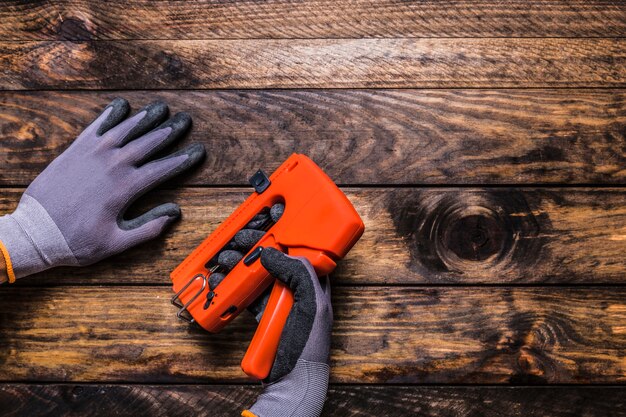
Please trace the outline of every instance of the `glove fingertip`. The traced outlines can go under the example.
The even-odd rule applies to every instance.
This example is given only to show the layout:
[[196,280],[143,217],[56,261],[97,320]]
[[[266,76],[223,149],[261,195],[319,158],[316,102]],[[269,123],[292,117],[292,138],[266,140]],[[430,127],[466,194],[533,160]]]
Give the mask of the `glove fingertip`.
[[160,112],[166,111],[167,113],[169,110],[169,108],[167,104],[163,101],[155,101],[147,106],[147,107],[151,107],[158,110]]
[[285,206],[285,205],[281,203],[277,203],[272,206],[270,210],[270,214],[272,221],[276,223],[282,216],[284,212]]
[[243,253],[233,250],[224,250],[219,254],[218,259],[218,263],[225,267],[229,270],[233,269],[238,262],[243,258]]
[[225,274],[217,272],[210,274],[209,281],[209,288],[210,290],[214,290],[224,279],[225,278]]
[[206,153],[204,145],[200,143],[195,143],[191,145],[162,159],[162,160],[166,160],[177,157],[183,155],[187,155],[187,158],[167,175],[168,178],[177,175],[186,170],[190,168],[198,163],[204,158]]
[[180,151],[175,153],[163,159],[167,159],[183,155],[187,155],[187,159],[186,159],[179,165],[167,174],[164,178],[170,178],[179,174],[189,169],[197,164],[203,160],[205,156],[206,152],[203,144],[199,143],[195,143],[187,147]]
[[127,108],[130,109],[129,101],[121,97],[115,97],[107,107]]
[[137,229],[157,219],[164,219],[163,226],[164,227],[176,220],[181,216],[181,209],[176,203],[166,203],[152,209],[136,218],[129,220],[123,220],[119,222],[120,226],[123,230],[130,230]]
[[144,114],[141,118],[137,120],[135,125],[122,135],[120,137],[116,142],[116,146],[123,146],[133,140],[141,136],[155,128],[165,119],[166,119],[169,113],[169,109],[166,103],[158,101],[158,102],[151,103],[141,109],[137,114],[138,115]]
[[103,112],[110,108],[112,108],[108,115],[106,119],[101,123],[96,132],[98,136],[102,135],[125,119],[130,112],[130,106],[129,102],[125,99],[120,97],[116,97],[106,106]]
[[242,229],[234,235],[233,240],[235,247],[243,251],[247,252],[265,235],[265,231],[261,230],[249,229]]
[[173,143],[178,140],[188,132],[191,127],[192,122],[191,118],[189,114],[184,112],[179,112],[162,124],[156,129],[161,129],[169,127],[171,129],[169,134],[167,138],[160,146],[156,147],[155,151],[161,150],[163,148]]
[[282,258],[286,258],[286,255],[280,251],[272,247],[266,247],[261,253],[261,262],[264,267],[269,266]]
[[174,115],[171,119],[171,125],[173,130],[177,130],[182,132],[186,131],[191,127],[192,121],[191,116],[186,112],[179,112]]
[[178,155],[187,155],[187,159],[183,162],[167,175],[167,177],[171,177],[177,175],[202,161],[205,156],[206,152],[203,144],[199,143],[195,143],[180,151],[170,156],[170,157],[174,157]]
[[175,203],[166,203],[159,206],[154,209],[154,218],[166,216],[173,220],[178,219],[181,215],[181,209],[179,205]]
[[[146,116],[144,116],[144,119],[152,120],[165,118],[169,113],[169,109],[168,105],[164,102],[160,101],[156,101],[149,104],[140,109],[138,113],[146,111]],[[153,124],[156,122],[152,122]]]
[[286,255],[280,251],[274,248],[270,247],[265,247],[261,253],[260,260],[262,265],[270,274],[279,279],[284,280],[283,276],[285,271],[285,263],[288,259]]
[[189,164],[194,165],[199,162],[205,157],[206,153],[205,149],[204,144],[200,143],[194,143],[185,149],[185,153],[189,156]]

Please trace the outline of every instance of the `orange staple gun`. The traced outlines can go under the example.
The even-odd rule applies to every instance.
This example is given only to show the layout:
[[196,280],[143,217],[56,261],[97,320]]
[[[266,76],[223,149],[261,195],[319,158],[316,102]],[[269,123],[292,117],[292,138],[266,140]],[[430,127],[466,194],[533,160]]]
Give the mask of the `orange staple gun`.
[[[268,303],[241,365],[244,372],[254,378],[265,379],[272,368],[283,327],[293,304],[293,294],[283,283],[274,279],[262,266],[259,260],[263,247],[273,247],[292,256],[303,256],[309,260],[319,276],[329,274],[359,239],[364,231],[364,224],[351,203],[327,175],[309,158],[300,154],[293,154],[269,177],[260,169],[250,180],[256,191],[237,209],[170,274],[175,294],[171,302],[179,308],[178,317],[191,322],[195,321],[209,332],[218,332],[273,284]],[[209,276],[216,271],[215,260],[220,252],[240,229],[245,227],[255,215],[278,203],[284,204],[284,212],[278,221],[270,226],[260,240],[226,276],[210,295],[208,285]],[[208,294],[210,302],[203,303]]]

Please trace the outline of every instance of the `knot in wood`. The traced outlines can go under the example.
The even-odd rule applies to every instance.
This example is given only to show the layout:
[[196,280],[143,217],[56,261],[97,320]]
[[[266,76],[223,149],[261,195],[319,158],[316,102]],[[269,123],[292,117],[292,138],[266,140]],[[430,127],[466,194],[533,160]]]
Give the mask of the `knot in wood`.
[[[430,272],[448,278],[453,275],[479,277],[486,273],[493,274],[518,274],[521,269],[532,268],[533,263],[540,258],[543,242],[539,234],[539,224],[522,193],[514,189],[492,190],[481,189],[465,190],[404,190],[396,192],[390,203],[390,212],[394,213],[394,223],[399,234],[405,238],[411,254],[411,267],[421,272],[425,268]],[[548,219],[543,219],[541,223],[549,225]]]
[[446,249],[451,251],[462,259],[473,261],[482,261],[501,252],[504,244],[506,231],[503,222],[491,213],[480,213],[476,214],[467,214],[457,218],[450,219],[444,231],[443,244]]
[[85,21],[75,17],[66,17],[61,19],[56,29],[56,35],[59,40],[89,40],[93,38],[93,36],[90,32]]

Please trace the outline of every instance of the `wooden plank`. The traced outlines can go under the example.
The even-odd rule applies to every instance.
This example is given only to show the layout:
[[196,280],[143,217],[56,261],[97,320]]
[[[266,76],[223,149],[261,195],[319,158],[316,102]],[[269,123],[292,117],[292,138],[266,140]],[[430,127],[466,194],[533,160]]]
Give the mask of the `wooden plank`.
[[[621,383],[626,382],[626,329],[626,288],[508,288],[486,287],[447,288],[373,287],[341,287],[333,289],[334,321],[332,349],[332,381],[344,383],[469,383],[564,384]],[[4,381],[76,381],[166,383],[246,382],[239,365],[256,324],[250,314],[245,313],[220,334],[211,335],[176,319],[174,307],[169,304],[170,290],[164,287],[135,286],[102,288],[94,287],[19,288],[7,287],[0,288],[0,344],[0,379]]]
[[[527,284],[531,283],[570,284],[626,283],[626,207],[626,189],[429,189],[407,188],[403,189],[346,189],[347,194],[364,220],[366,227],[365,234],[333,274],[333,282],[340,284]],[[183,219],[162,238],[87,268],[62,268],[45,272],[22,281],[25,285],[58,283],[124,283],[167,284],[170,272],[249,195],[250,191],[241,189],[185,189],[178,191],[158,192],[147,198],[143,207],[133,210],[131,216],[162,202],[175,201],[182,206]],[[0,194],[0,213],[13,211],[23,190],[5,189]]]
[[584,39],[517,39],[495,38],[463,39],[418,39],[222,40],[185,41],[169,40],[147,41],[86,41],[82,42],[50,41],[0,42],[0,89],[16,90],[27,89],[160,89],[221,88],[427,88],[587,87],[626,87],[626,38]]
[[[569,386],[565,387],[491,387],[401,386],[331,385],[322,417],[347,417],[368,416],[377,417],[418,415],[428,417],[499,417],[503,415],[514,417],[587,417],[626,416],[626,387]],[[243,408],[253,403],[260,392],[260,387],[224,385],[151,385],[78,385],[74,384],[52,385],[2,384],[0,388],[0,409],[10,410],[8,416],[23,416],[34,417],[53,414],[58,417],[73,416],[105,416],[116,415],[184,417],[191,415],[209,417],[238,415]]]
[[209,156],[200,169],[183,180],[187,185],[245,185],[253,167],[262,167],[271,172],[293,152],[305,153],[315,160],[336,182],[343,184],[460,184],[600,183],[626,184],[626,95],[623,90],[586,90],[370,90],[176,91],[64,92],[0,92],[0,185],[27,185],[55,157],[62,152],[89,122],[117,95],[127,97],[136,110],[149,102],[160,100],[168,103],[173,111],[189,111],[195,122],[190,137],[185,142],[204,142]]
[[470,2],[442,1],[398,2],[391,0],[376,1],[366,0],[323,0],[296,2],[282,0],[220,1],[209,0],[186,2],[135,0],[131,1],[113,0],[106,4],[77,0],[27,2],[16,0],[5,0],[0,7],[0,39],[31,40],[74,39],[197,39],[242,38],[324,38],[401,37],[617,37],[626,35],[626,6],[620,1],[474,1]]

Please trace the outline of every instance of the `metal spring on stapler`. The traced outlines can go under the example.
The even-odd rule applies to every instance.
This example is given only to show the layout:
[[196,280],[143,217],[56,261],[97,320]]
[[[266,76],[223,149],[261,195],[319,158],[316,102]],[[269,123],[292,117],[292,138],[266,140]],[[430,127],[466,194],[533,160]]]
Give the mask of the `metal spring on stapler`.
[[[202,274],[197,274],[189,280],[181,290],[180,290],[172,297],[171,302],[173,305],[179,308],[179,310],[176,315],[178,319],[192,323],[196,321],[187,310],[188,306],[203,292],[206,286],[207,281],[207,277]],[[202,278],[202,285],[198,292],[190,299],[187,303],[183,304],[179,300],[180,295],[191,285],[191,283],[198,279],[198,278]],[[186,311],[189,315],[189,317],[182,315]]]
[[[194,276],[172,297],[171,301],[172,305],[178,307],[179,309],[176,315],[179,320],[185,321],[189,323],[194,323],[195,320],[187,310],[188,306],[198,297],[199,297],[204,290],[206,286],[207,281],[207,277],[202,274],[198,274]],[[198,291],[188,302],[184,304],[178,300],[180,296],[191,284],[191,283],[198,279],[198,278],[202,278],[202,286]],[[186,311],[190,315],[188,317],[182,314]]]
[[[194,276],[172,297],[171,304],[179,308],[179,310],[176,315],[178,319],[185,321],[189,323],[194,323],[195,321],[191,314],[187,309],[202,293],[206,287],[208,281],[208,277],[219,268],[219,264],[209,269],[209,274],[205,275],[199,273]],[[202,278],[202,283],[201,287],[191,299],[184,304],[180,300],[180,295],[195,281],[200,278]],[[190,316],[188,317],[182,314],[185,312]]]

